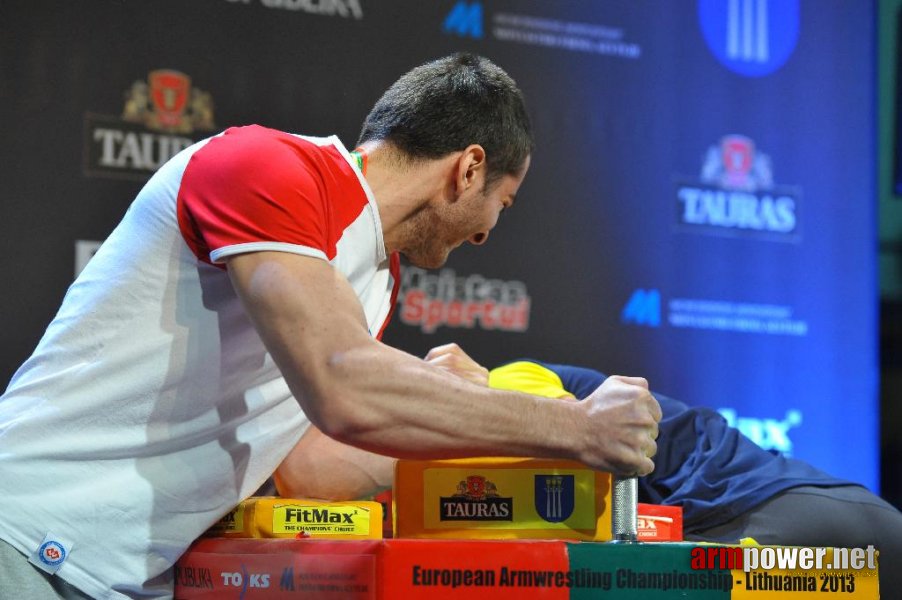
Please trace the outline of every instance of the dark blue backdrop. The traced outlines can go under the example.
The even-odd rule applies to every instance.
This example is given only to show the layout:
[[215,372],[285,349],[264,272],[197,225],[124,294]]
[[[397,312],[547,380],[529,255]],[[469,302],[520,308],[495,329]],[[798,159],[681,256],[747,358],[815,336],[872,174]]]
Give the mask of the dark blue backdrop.
[[[408,269],[397,318],[384,339],[415,354],[453,339],[489,366],[519,356],[591,366],[609,373],[645,375],[654,388],[685,401],[716,407],[759,444],[803,458],[832,473],[877,487],[874,3],[848,0],[567,0],[405,0],[221,0],[57,3],[46,0],[11,0],[0,5],[0,109],[3,249],[0,268],[8,276],[0,304],[4,380],[32,350],[72,279],[74,259],[111,231],[152,169],[105,141],[145,139],[166,148],[226,127],[253,122],[310,135],[337,134],[352,147],[366,112],[384,88],[409,67],[456,50],[472,50],[494,59],[513,75],[526,93],[539,143],[515,208],[505,213],[485,248],[461,248],[443,271],[431,274]],[[128,119],[129,111],[152,117],[160,107],[134,96],[161,68],[188,76],[199,102],[177,132],[155,129],[154,119]]]
[[457,276],[473,271],[526,282],[532,304],[528,331],[495,335],[495,342],[458,328],[440,328],[420,341],[398,326],[388,336],[419,352],[440,341],[463,339],[490,363],[507,359],[511,352],[596,367],[603,371],[646,375],[654,388],[689,402],[715,407],[761,446],[803,458],[834,474],[877,488],[879,443],[876,357],[874,7],[868,2],[773,0],[701,0],[678,2],[566,2],[448,2],[447,7],[481,7],[482,37],[475,37],[460,12],[447,18],[445,35],[459,37],[461,45],[497,57],[524,86],[534,112],[539,146],[518,206],[493,235],[494,251],[465,251],[450,263]]

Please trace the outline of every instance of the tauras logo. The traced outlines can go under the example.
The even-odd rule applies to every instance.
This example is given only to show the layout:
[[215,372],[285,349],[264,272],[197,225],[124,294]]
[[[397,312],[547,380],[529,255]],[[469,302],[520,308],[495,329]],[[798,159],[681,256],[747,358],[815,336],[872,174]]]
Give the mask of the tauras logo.
[[494,483],[479,475],[473,475],[458,483],[456,492],[451,497],[440,497],[440,520],[445,521],[513,521],[513,499],[509,497],[501,497]]
[[744,192],[727,192],[719,189],[682,187],[678,193],[678,199],[682,204],[681,217],[682,223],[688,224],[784,233],[790,233],[796,228],[796,200],[790,196],[757,195]]
[[193,86],[189,76],[176,70],[160,69],[149,72],[147,79],[135,81],[125,93],[125,100],[121,114],[117,116],[89,113],[85,114],[85,173],[90,176],[144,179],[178,152],[188,147],[201,137],[193,133],[211,131],[216,128],[213,118],[213,103],[210,94]]
[[676,219],[680,229],[699,232],[750,235],[780,240],[795,240],[799,231],[800,192],[795,188],[773,185],[771,157],[758,151],[751,139],[738,135],[727,135],[718,144],[709,148],[702,165],[700,181],[693,183],[680,182],[676,186]]

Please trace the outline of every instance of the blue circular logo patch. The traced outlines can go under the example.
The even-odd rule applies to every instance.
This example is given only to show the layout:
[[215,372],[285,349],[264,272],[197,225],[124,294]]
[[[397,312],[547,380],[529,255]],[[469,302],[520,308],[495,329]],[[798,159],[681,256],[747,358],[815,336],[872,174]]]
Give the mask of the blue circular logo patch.
[[784,65],[795,49],[798,41],[800,17],[799,0],[698,0],[699,21],[703,36],[709,48],[718,60],[731,71],[747,77],[759,77],[771,74]]
[[64,561],[66,557],[66,550],[60,543],[51,540],[42,544],[38,552],[39,557],[42,562],[50,566],[54,566],[58,565]]

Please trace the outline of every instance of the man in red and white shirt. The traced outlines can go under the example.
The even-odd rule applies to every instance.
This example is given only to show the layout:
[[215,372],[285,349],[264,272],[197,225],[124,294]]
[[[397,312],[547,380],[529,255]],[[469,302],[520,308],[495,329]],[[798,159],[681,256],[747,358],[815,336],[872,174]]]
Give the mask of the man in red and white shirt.
[[456,55],[415,68],[388,89],[365,121],[357,154],[349,153],[336,138],[303,137],[255,126],[231,129],[182,151],[150,178],[123,219],[73,285],[32,357],[18,370],[0,403],[0,597],[23,597],[165,597],[172,594],[171,566],[197,536],[267,479],[308,429],[324,434],[308,447],[353,447],[398,457],[445,457],[501,454],[577,458],[595,467],[629,473],[651,471],[659,409],[642,379],[613,378],[584,403],[565,403],[477,386],[377,341],[390,315],[398,280],[398,253],[422,268],[441,266],[452,249],[465,242],[484,244],[501,211],[511,205],[528,168],[533,141],[521,94],[512,80],[493,63],[473,55]]

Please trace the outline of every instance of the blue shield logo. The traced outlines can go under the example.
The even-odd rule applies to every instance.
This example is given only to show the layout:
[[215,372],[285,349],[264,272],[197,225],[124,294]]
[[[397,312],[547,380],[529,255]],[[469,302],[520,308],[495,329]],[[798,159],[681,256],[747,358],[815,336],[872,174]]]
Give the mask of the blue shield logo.
[[783,66],[795,49],[799,36],[800,11],[799,0],[698,0],[698,15],[703,36],[709,48],[719,61],[730,70],[747,77],[759,77],[771,74]]
[[543,474],[534,476],[535,496],[535,507],[538,514],[546,521],[555,523],[564,521],[570,517],[573,512],[575,503],[575,496],[574,475]]

